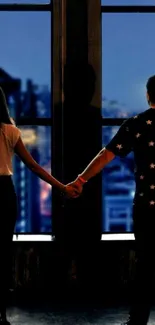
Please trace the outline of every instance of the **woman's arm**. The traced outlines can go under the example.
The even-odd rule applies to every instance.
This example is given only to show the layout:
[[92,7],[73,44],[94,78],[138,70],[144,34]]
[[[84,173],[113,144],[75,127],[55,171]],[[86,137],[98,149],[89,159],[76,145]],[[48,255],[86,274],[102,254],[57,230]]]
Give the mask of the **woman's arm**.
[[47,172],[35,161],[31,155],[27,150],[21,138],[20,136],[14,148],[14,151],[20,158],[27,167],[40,178],[51,185],[55,187],[61,191],[66,192],[66,186],[64,185]]

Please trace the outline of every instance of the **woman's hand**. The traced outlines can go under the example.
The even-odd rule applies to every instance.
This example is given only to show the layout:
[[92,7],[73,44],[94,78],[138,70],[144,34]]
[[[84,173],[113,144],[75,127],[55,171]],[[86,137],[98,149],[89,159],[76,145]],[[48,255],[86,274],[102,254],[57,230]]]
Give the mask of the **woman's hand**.
[[72,182],[67,184],[66,187],[67,196],[71,198],[76,198],[80,196],[83,190],[83,184],[81,184],[76,178],[76,180]]
[[63,194],[68,198],[76,198],[80,196],[83,190],[83,184],[78,180],[80,179],[77,179],[72,182],[67,184],[68,185],[65,185],[61,183],[61,187],[60,189]]
[[69,184],[65,185],[65,187],[64,192],[67,198],[77,198],[79,195],[79,193],[76,188],[75,189],[72,185]]

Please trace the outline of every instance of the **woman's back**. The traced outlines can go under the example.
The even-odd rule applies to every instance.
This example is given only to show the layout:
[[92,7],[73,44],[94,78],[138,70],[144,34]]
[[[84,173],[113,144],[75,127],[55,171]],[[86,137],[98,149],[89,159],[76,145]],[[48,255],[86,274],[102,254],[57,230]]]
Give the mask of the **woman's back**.
[[0,130],[0,175],[13,175],[12,163],[12,159],[14,152],[14,148],[18,140],[21,133],[21,131],[16,127],[12,124],[7,124],[1,123]]

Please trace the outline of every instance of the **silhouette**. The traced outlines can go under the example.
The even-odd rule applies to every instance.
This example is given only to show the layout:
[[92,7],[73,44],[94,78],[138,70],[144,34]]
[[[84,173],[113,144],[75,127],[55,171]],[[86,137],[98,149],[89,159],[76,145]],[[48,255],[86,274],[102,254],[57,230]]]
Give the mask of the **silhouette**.
[[13,155],[16,153],[26,166],[34,173],[42,179],[51,185],[55,186],[58,190],[68,194],[73,193],[72,189],[70,190],[65,186],[49,174],[41,167],[37,163],[26,149],[22,141],[21,136],[21,132],[15,125],[13,119],[11,119],[7,105],[5,95],[0,87],[0,146],[1,150],[0,161],[0,199],[1,207],[0,230],[0,256],[1,260],[0,273],[0,324],[7,325],[11,324],[7,321],[6,314],[6,306],[7,292],[9,288],[9,283],[11,267],[11,246],[14,229],[17,217],[17,203],[15,190],[14,185],[12,179],[13,172],[12,159]]
[[149,318],[152,295],[150,291],[152,284],[153,276],[155,268],[155,260],[154,256],[155,238],[154,232],[155,226],[155,161],[154,163],[155,150],[155,76],[153,76],[148,79],[146,87],[147,89],[147,98],[149,105],[149,109],[133,117],[126,120],[121,126],[117,133],[105,148],[102,149],[77,178],[77,179],[69,185],[80,193],[85,183],[98,173],[116,156],[124,157],[132,151],[134,152],[135,172],[136,189],[133,204],[133,220],[137,261],[136,274],[134,284],[131,293],[131,305],[129,319],[124,325],[146,325]]
[[[76,176],[93,157],[101,147],[101,115],[100,108],[91,105],[91,101],[94,95],[96,78],[93,67],[89,64],[82,62],[75,62],[71,63],[67,63],[64,68],[64,79],[63,83],[64,87],[63,120],[62,130],[63,129],[62,137],[63,141],[63,182],[68,183]],[[101,223],[101,213],[100,209],[101,203],[101,177],[100,175],[91,181],[88,188],[85,188],[83,195],[76,200],[64,201],[63,217],[57,218],[53,223],[53,229],[57,242],[61,243],[61,247],[65,250],[63,265],[64,269],[59,277],[62,279],[62,273],[67,274],[73,258],[76,261],[77,275],[78,280],[82,283],[87,295],[91,282],[91,289],[93,293],[93,283],[98,277],[97,273],[100,269],[96,266],[97,260],[97,255],[92,253],[100,242],[102,230]],[[55,114],[59,114],[61,105],[60,103],[55,109]],[[62,265],[58,268],[62,271]],[[96,284],[96,289],[98,288]]]

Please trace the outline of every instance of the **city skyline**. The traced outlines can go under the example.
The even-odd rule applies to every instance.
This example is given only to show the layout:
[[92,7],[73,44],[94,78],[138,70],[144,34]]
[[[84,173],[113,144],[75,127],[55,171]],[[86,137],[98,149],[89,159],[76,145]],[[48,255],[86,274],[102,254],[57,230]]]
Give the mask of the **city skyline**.
[[0,12],[0,39],[2,46],[1,45],[0,65],[5,71],[13,77],[22,79],[22,88],[25,88],[26,80],[31,78],[35,84],[42,85],[48,85],[49,89],[51,89],[51,12]]

